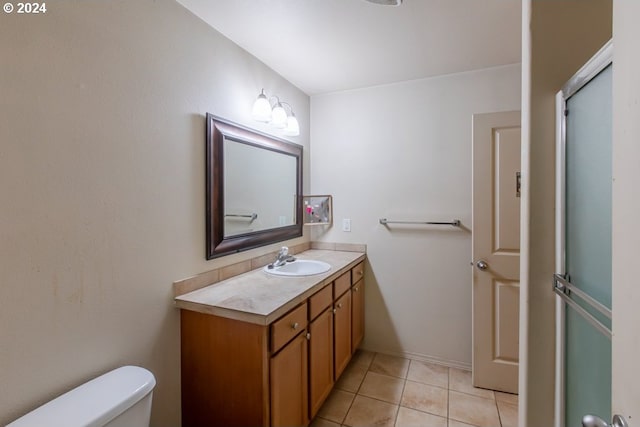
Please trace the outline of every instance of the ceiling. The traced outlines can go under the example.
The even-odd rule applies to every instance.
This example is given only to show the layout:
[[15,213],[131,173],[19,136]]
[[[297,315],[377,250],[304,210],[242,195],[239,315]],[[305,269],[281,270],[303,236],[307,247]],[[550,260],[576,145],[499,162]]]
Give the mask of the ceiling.
[[361,0],[177,0],[183,5],[214,28],[259,59],[309,95],[352,89],[516,63],[521,61],[521,0],[406,0],[398,7],[377,5]]

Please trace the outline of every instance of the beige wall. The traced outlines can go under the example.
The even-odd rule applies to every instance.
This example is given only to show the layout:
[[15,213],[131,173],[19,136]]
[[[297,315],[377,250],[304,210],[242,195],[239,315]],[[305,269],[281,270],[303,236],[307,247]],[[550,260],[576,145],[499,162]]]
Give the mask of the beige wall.
[[529,363],[521,364],[521,373],[520,426],[553,425],[554,387],[555,298],[550,284],[554,268],[555,142],[555,94],[570,77],[611,37],[612,17],[612,5],[610,0],[524,1],[523,8],[526,15],[531,5],[530,22],[523,23],[523,28],[530,26],[530,52],[526,45],[522,54],[531,56],[523,60],[523,100],[528,103],[522,107],[526,116],[523,120],[523,213],[522,232],[523,252],[521,274],[522,303],[521,308],[521,352]]
[[[251,106],[261,87],[293,104],[303,133],[292,141],[304,146],[308,166],[309,97],[171,0],[50,2],[45,16],[0,15],[0,118],[0,426],[72,387],[119,365],[134,364],[146,367],[156,374],[152,426],[176,426],[180,424],[179,329],[178,311],[172,307],[172,281],[270,251],[281,244],[207,262],[205,258],[204,213],[204,114],[208,112],[263,130],[269,129],[250,120]],[[307,241],[304,237],[288,243]]]
[[630,425],[638,425],[640,417],[640,369],[637,362],[640,346],[637,329],[640,324],[640,313],[638,306],[640,299],[640,289],[638,277],[638,245],[640,241],[640,229],[637,224],[640,210],[640,171],[638,167],[640,156],[640,87],[640,58],[638,53],[640,2],[627,0],[615,0],[613,7],[614,60],[613,75],[613,228],[613,278],[612,305],[614,334],[612,339],[613,357],[612,412],[625,416]]
[[[368,251],[365,347],[470,368],[471,358],[471,171],[472,114],[477,113],[520,109],[520,65],[509,66],[312,97],[311,193],[334,195],[334,225],[331,229],[313,228],[316,239],[340,242],[366,243]],[[379,217],[400,220],[443,220],[460,219],[464,226],[460,229],[445,227],[395,227],[388,229],[379,224]],[[340,231],[344,217],[351,219],[351,233]]]

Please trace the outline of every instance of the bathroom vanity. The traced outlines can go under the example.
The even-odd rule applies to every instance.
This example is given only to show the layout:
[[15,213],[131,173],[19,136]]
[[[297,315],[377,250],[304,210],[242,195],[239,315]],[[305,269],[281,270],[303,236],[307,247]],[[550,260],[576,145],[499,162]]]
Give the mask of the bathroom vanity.
[[272,275],[259,268],[175,298],[176,306],[181,309],[182,424],[186,427],[199,426],[306,426],[317,412],[346,366],[364,336],[364,253],[323,250],[308,250],[295,256],[301,258],[328,262],[332,266],[328,272],[310,276],[286,277]]

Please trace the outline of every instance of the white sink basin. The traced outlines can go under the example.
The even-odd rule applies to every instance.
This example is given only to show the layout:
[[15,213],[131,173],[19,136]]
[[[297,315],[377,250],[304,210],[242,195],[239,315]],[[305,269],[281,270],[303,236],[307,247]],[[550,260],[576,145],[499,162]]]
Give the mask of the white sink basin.
[[264,271],[272,275],[285,276],[306,276],[324,273],[330,270],[331,266],[325,262],[313,260],[298,260],[286,263],[285,265],[279,267],[269,268],[269,265],[264,267]]

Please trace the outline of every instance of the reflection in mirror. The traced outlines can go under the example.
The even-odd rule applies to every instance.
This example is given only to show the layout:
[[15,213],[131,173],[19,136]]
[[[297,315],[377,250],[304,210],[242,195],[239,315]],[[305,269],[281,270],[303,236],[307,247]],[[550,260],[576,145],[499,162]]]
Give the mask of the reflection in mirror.
[[284,140],[263,134],[207,114],[206,157],[206,223],[207,259],[213,258],[301,236],[302,232],[302,147]]
[[328,195],[311,195],[303,197],[303,205],[304,225],[332,225],[332,196]]
[[231,139],[224,138],[224,237],[287,226],[295,225],[296,173],[296,158]]

